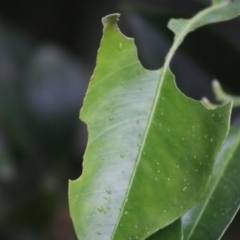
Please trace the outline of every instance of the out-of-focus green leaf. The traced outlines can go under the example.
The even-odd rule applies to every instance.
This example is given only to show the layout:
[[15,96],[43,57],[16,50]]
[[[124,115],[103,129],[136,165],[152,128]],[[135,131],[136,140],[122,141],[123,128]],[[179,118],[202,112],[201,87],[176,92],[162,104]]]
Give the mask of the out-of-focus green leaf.
[[[174,78],[169,69],[169,63],[176,49],[188,31],[192,31],[197,21],[201,21],[201,17],[194,17],[183,30],[183,35],[180,31],[161,71],[149,71],[143,68],[137,58],[136,50],[132,40],[122,35],[116,27],[117,14],[104,18],[104,34],[98,55],[97,63],[81,113],[81,118],[88,125],[89,137],[88,145],[85,157],[83,174],[79,180],[70,183],[69,195],[70,201],[70,209],[76,232],[79,239],[145,239],[179,218],[182,214],[199,200],[210,178],[214,161],[228,130],[231,103],[210,111],[204,107],[202,103],[189,99],[179,92],[174,82]],[[204,19],[209,17],[211,10],[205,11],[200,15]]]
[[217,100],[223,103],[226,103],[230,101],[233,101],[233,107],[239,107],[240,105],[240,97],[238,96],[236,96],[225,93],[220,84],[218,81],[214,80],[212,86],[213,86],[213,90],[215,94]]
[[240,178],[239,171],[240,173],[240,166],[239,162],[240,156],[240,129],[231,129],[227,139],[217,159],[214,169],[213,176],[201,201],[184,215],[182,219],[184,230],[184,240],[200,240],[204,239],[213,240],[221,239],[220,238],[232,220],[239,208],[240,204],[240,190],[239,186]]
[[29,127],[26,120],[26,115],[24,109],[24,103],[22,89],[24,82],[23,76],[25,65],[33,47],[33,42],[17,30],[0,19],[0,89],[0,124],[8,138],[23,151],[29,152],[29,155],[33,156],[34,151],[39,154],[38,148],[29,133]]
[[179,219],[177,220],[163,229],[160,230],[148,238],[146,239],[149,240],[161,240],[159,239],[168,240],[182,240],[183,235],[182,231],[182,227],[181,220]]
[[229,2],[229,0],[212,0],[213,5],[220,4],[225,2]]
[[12,157],[9,151],[4,143],[4,141],[2,141],[2,137],[0,133],[0,181],[8,181],[12,180],[15,176],[15,173],[16,171]]

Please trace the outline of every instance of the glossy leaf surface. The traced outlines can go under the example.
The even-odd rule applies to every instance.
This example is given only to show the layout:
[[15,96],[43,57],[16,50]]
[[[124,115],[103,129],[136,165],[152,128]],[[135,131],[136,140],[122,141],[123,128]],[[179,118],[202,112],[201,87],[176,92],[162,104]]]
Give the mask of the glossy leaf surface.
[[[231,108],[230,104],[211,110],[206,109],[201,103],[190,99],[180,93],[175,84],[174,77],[169,69],[169,63],[176,49],[186,34],[197,27],[207,23],[206,19],[215,8],[208,11],[204,11],[200,17],[194,18],[182,29],[181,20],[173,24],[180,24],[180,29],[174,28],[177,34],[172,48],[161,71],[149,71],[143,68],[138,60],[135,46],[132,39],[128,39],[120,33],[116,26],[117,14],[111,15],[103,19],[104,25],[104,33],[97,59],[97,66],[92,77],[81,114],[81,119],[88,125],[89,139],[84,161],[84,167],[83,174],[80,179],[70,183],[69,195],[70,201],[70,209],[78,239],[117,239],[145,239],[176,220],[199,200],[209,180],[215,158],[227,133]],[[196,24],[201,18],[205,18],[204,23]],[[224,7],[221,5],[222,12]]]
[[201,201],[183,216],[184,236],[184,240],[201,240],[203,239],[216,240],[220,238],[232,220],[239,208],[240,204],[240,190],[239,186],[240,178],[239,171],[240,173],[240,166],[239,162],[240,156],[240,129],[231,129],[227,139],[218,157],[215,165],[212,179]]

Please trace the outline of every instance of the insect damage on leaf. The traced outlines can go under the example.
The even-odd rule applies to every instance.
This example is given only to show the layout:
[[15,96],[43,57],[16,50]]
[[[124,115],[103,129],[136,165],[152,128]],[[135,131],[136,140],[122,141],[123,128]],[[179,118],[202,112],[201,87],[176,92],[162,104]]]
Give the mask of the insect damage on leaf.
[[82,176],[78,180],[70,182],[69,193],[70,209],[76,232],[79,239],[92,239],[96,240],[109,239],[119,240],[126,239],[145,239],[154,233],[172,223],[191,207],[198,202],[210,178],[215,158],[220,149],[228,131],[231,108],[231,103],[211,110],[205,108],[202,103],[188,98],[177,89],[174,77],[169,68],[170,61],[177,48],[188,33],[203,25],[223,20],[238,15],[233,5],[228,5],[227,12],[222,19],[220,15],[226,8],[221,4],[203,11],[191,19],[179,22],[174,21],[175,42],[166,60],[162,71],[150,71],[143,68],[137,57],[136,47],[133,41],[122,34],[116,26],[120,14],[112,14],[103,19],[104,31],[97,59],[97,63],[81,112],[81,119],[88,124],[89,138],[87,149],[84,158],[84,167]]
[[106,28],[110,25],[116,25],[118,20],[119,20],[120,14],[116,13],[112,14],[111,14],[103,18],[102,19],[102,23],[104,27],[105,28]]

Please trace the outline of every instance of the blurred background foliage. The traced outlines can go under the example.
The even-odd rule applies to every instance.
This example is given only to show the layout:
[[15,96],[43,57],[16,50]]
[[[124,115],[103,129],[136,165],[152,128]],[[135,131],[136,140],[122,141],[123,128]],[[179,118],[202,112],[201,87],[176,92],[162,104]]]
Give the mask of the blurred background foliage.
[[[188,18],[206,6],[211,1],[203,0],[105,0],[100,1],[88,0],[50,0],[46,1],[14,0],[1,2],[0,13],[0,240],[36,240],[41,239],[76,240],[69,214],[67,196],[68,179],[75,179],[80,176],[82,168],[82,159],[87,139],[87,133],[85,125],[79,121],[78,116],[90,77],[95,65],[96,54],[102,34],[101,17],[116,12],[121,13],[120,29],[127,35],[135,38],[141,63],[148,69],[160,68],[174,36],[166,27],[169,18]],[[212,79],[217,78],[222,84],[225,90],[233,94],[240,94],[240,18],[232,21],[205,27],[191,34],[187,38],[174,58],[171,66],[180,89],[187,95],[198,100],[205,96],[214,101],[211,86]],[[240,239],[239,225],[240,217],[238,215],[222,239]],[[232,123],[239,126],[239,111],[234,111]]]

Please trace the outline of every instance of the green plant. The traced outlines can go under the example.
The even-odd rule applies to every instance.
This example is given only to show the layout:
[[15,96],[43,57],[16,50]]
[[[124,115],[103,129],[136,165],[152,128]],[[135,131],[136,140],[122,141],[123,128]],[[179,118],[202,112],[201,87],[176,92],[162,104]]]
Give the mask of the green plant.
[[224,145],[215,163],[215,158],[219,152],[228,133],[232,103],[217,107],[207,103],[194,101],[183,95],[177,88],[174,81],[174,77],[169,68],[170,62],[175,52],[187,34],[204,25],[227,20],[240,15],[240,1],[231,2],[224,1],[213,1],[212,6],[202,11],[189,20],[182,19],[170,21],[169,27],[175,34],[174,42],[161,69],[157,71],[149,71],[143,68],[138,60],[136,49],[132,40],[127,38],[121,34],[116,25],[119,14],[109,15],[103,19],[104,32],[97,60],[97,65],[90,83],[81,113],[81,119],[88,125],[89,137],[84,163],[84,170],[80,179],[70,183],[69,190],[70,211],[78,238],[86,240],[104,239],[151,239],[219,239],[239,208],[240,200],[240,191],[236,185],[239,179],[238,172],[240,167],[238,163],[240,131],[232,128]]

